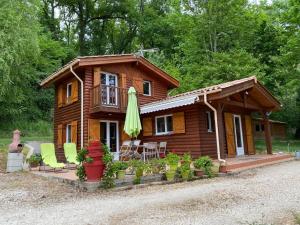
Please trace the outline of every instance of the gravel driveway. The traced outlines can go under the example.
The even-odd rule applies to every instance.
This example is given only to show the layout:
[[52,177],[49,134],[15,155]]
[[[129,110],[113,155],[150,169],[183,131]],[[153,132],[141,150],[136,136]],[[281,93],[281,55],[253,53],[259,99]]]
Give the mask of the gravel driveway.
[[[259,224],[293,224],[293,213],[300,213],[300,162],[293,161],[285,163],[245,172],[233,177],[218,178],[170,185],[150,187],[127,191],[101,191],[92,194],[77,192],[59,184],[49,187],[49,182],[36,177],[30,177],[31,187],[24,188],[17,185],[9,186],[7,175],[0,175],[0,224],[62,224],[66,225],[89,224],[151,224],[155,225],[162,224],[206,224],[210,225]],[[24,174],[20,179],[27,183],[29,174]],[[36,195],[29,194],[31,190],[36,191]]]

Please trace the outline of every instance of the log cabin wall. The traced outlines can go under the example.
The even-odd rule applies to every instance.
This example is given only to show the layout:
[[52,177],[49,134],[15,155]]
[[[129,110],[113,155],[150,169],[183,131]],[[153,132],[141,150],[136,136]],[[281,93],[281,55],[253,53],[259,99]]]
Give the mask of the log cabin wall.
[[[182,107],[170,110],[161,111],[148,114],[142,115],[142,119],[145,118],[151,118],[152,126],[152,136],[142,136],[142,142],[160,142],[167,141],[167,150],[170,152],[174,152],[181,155],[185,153],[190,153],[193,157],[197,157],[201,155],[200,148],[200,132],[199,128],[200,126],[199,105],[192,105],[190,106]],[[185,133],[175,134],[159,135],[155,135],[155,117],[157,116],[171,114],[178,112],[184,112],[185,124]]]
[[[66,137],[66,125],[72,123],[73,121],[77,121],[77,128],[76,126],[77,134],[77,138],[76,142],[77,146],[80,146],[80,97],[81,99],[80,90],[80,83],[78,82],[78,86],[77,90],[78,100],[72,103],[68,104],[64,104],[63,106],[59,106],[58,102],[59,94],[59,87],[63,87],[64,91],[65,91],[67,84],[73,81],[77,81],[74,77],[69,77],[63,80],[62,80],[55,84],[55,95],[54,118],[54,141],[56,152],[57,159],[60,161],[65,161],[65,158],[63,148],[63,143],[65,143]],[[62,140],[62,144],[58,145],[58,136],[60,135]],[[61,129],[61,134],[59,134],[58,127],[61,126],[62,130]],[[63,98],[65,98],[64,94],[63,93]]]

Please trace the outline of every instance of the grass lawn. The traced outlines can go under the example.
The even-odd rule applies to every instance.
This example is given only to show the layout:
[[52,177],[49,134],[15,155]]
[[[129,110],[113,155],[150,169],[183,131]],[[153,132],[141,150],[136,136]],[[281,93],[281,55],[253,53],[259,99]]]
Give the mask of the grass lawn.
[[[273,152],[295,152],[296,150],[300,150],[300,140],[273,140],[272,142]],[[258,153],[264,153],[266,152],[266,148],[265,141],[263,140],[258,140],[255,142],[255,146]]]
[[[6,167],[7,155],[8,145],[11,143],[12,139],[13,138],[0,138],[0,172],[3,171],[5,171]],[[21,137],[21,143],[23,143],[27,141],[39,141],[52,142],[53,140],[54,139],[50,136],[42,137],[36,137],[32,136],[34,137]],[[26,152],[29,150],[25,148],[24,147],[23,152],[27,153]]]

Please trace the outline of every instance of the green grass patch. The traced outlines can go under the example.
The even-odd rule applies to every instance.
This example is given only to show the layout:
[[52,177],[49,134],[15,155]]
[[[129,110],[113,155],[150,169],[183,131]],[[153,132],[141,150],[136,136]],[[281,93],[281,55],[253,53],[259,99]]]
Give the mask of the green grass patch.
[[[296,150],[300,150],[300,140],[273,140],[272,143],[273,152],[295,152]],[[255,146],[258,153],[264,153],[266,152],[266,148],[265,141],[263,140],[258,140],[255,142]]]
[[3,138],[11,138],[12,136],[12,132],[17,129],[21,131],[21,135],[24,137],[44,137],[53,136],[53,127],[51,122],[47,121],[40,120],[38,121],[34,121],[28,122],[30,121],[21,120],[23,121],[18,121],[11,123],[2,123],[0,126],[0,137]]

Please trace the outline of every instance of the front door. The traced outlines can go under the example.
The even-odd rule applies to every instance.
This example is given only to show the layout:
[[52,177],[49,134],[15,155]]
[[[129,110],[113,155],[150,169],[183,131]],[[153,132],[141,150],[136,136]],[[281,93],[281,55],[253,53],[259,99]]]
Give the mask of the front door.
[[100,124],[100,130],[101,142],[109,147],[111,152],[114,154],[114,160],[118,160],[119,158],[119,136],[118,121],[101,121]]
[[239,115],[233,115],[234,117],[234,124],[235,140],[236,152],[238,156],[243,155],[244,155],[244,151],[243,134],[242,129],[241,116]]
[[117,88],[118,84],[117,76],[115,74],[105,73],[101,73],[101,89],[102,103],[103,105],[112,106],[117,106],[118,102],[116,101],[118,100],[117,97],[118,92]]

